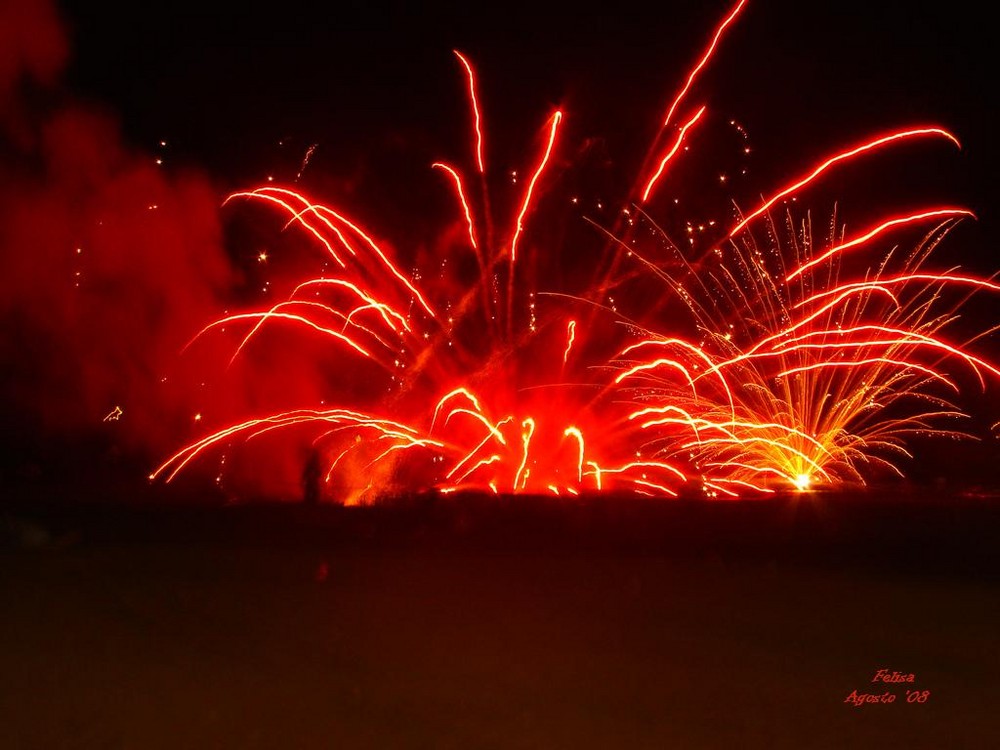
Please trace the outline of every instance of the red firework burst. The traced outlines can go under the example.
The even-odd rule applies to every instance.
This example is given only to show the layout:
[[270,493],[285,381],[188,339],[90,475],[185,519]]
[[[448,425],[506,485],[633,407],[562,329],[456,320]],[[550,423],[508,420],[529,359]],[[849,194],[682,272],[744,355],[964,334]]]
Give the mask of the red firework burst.
[[[432,276],[402,267],[399,255],[347,214],[288,187],[269,186],[234,194],[227,200],[261,202],[322,249],[334,271],[301,279],[283,300],[265,309],[226,315],[204,327],[191,343],[230,341],[233,361],[256,345],[266,330],[288,326],[339,353],[342,372],[323,401],[251,415],[216,428],[169,457],[151,476],[169,481],[196,460],[252,442],[305,435],[322,469],[318,475],[329,497],[351,504],[405,491],[577,494],[613,490],[665,496],[735,497],[863,480],[881,472],[899,473],[912,434],[970,436],[950,424],[965,415],[954,399],[960,388],[954,369],[966,369],[983,386],[1000,371],[972,346],[991,330],[957,343],[947,333],[971,293],[1000,291],[991,278],[928,269],[930,254],[949,230],[972,212],[953,206],[930,206],[885,218],[866,231],[848,236],[835,220],[826,238],[815,237],[808,216],[796,219],[787,203],[832,171],[900,144],[935,138],[959,145],[954,135],[936,126],[907,127],[870,138],[827,157],[735,219],[705,255],[690,258],[656,224],[647,207],[691,133],[711,116],[706,106],[686,103],[693,83],[744,6],[741,0],[721,23],[670,105],[650,158],[615,226],[595,226],[608,242],[593,283],[580,288],[561,287],[545,269],[569,262],[568,250],[529,243],[532,227],[545,219],[535,211],[559,146],[561,110],[548,118],[530,175],[507,217],[493,215],[487,189],[484,132],[475,70],[466,56],[455,53],[467,77],[473,124],[473,163],[479,178],[469,182],[457,165],[433,163],[454,193],[462,237]],[[475,281],[448,277],[445,268],[474,263]],[[643,304],[647,290],[658,287],[657,304]],[[909,251],[890,243],[911,241]]]

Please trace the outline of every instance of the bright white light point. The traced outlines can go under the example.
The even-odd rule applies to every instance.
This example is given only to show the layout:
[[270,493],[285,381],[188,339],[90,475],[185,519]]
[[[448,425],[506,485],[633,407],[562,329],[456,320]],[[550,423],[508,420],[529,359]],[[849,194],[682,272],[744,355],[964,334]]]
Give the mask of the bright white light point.
[[199,421],[203,418],[202,417],[201,413],[196,413],[194,416],[194,421]]
[[156,159],[155,162],[158,165],[162,165],[163,162],[162,159]]
[[793,483],[798,491],[804,491],[808,489],[811,483],[811,477],[807,474],[798,474],[795,478]]
[[259,262],[266,262],[268,258],[266,251],[262,251],[258,254],[257,258]]

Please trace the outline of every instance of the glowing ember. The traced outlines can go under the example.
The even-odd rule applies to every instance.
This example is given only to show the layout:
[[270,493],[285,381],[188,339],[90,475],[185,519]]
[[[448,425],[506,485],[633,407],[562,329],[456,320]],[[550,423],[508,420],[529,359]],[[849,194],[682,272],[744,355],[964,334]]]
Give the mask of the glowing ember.
[[[680,112],[690,86],[745,3],[741,0],[725,18],[669,108],[662,130],[674,129],[636,204],[625,207],[623,228],[597,227],[611,243],[595,282],[580,289],[560,281],[559,265],[569,260],[533,240],[533,227],[545,222],[538,205],[559,147],[560,110],[551,115],[528,183],[505,216],[493,216],[485,178],[467,185],[457,167],[434,162],[453,188],[463,229],[439,268],[475,261],[475,278],[407,272],[395,253],[345,214],[287,187],[267,186],[230,196],[270,207],[323,250],[336,272],[300,280],[287,297],[263,310],[228,314],[202,328],[191,345],[235,334],[230,363],[238,361],[273,327],[287,327],[339,352],[339,374],[358,384],[333,386],[323,401],[236,419],[181,449],[151,475],[169,481],[198,458],[268,438],[306,435],[328,497],[352,504],[383,495],[421,490],[553,494],[623,491],[659,496],[746,497],[783,489],[801,491],[900,472],[912,435],[971,437],[951,424],[966,416],[954,401],[968,375],[984,389],[1000,370],[970,347],[987,332],[958,343],[948,334],[971,293],[1000,291],[991,279],[923,268],[946,232],[972,212],[958,207],[928,207],[885,219],[850,239],[834,221],[825,239],[784,206],[836,167],[905,141],[955,137],[939,127],[923,126],[882,134],[817,161],[817,166],[717,232],[710,254],[689,259],[652,220],[645,205],[691,128],[712,116],[706,106]],[[474,68],[465,55],[455,52],[466,74],[472,113],[474,168],[485,176],[483,124]],[[256,257],[274,263],[274,251]]]

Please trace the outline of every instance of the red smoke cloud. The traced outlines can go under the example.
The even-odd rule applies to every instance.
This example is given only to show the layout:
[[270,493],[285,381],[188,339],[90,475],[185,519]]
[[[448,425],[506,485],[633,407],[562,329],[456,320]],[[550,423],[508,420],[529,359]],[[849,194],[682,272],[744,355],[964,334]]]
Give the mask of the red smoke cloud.
[[[177,422],[191,419],[192,391],[175,372],[180,348],[206,321],[219,313],[238,278],[224,251],[218,210],[221,199],[206,175],[158,164],[155,156],[124,144],[114,117],[59,90],[60,76],[68,57],[68,43],[57,12],[51,3],[0,0],[0,351],[5,371],[0,379],[0,397],[11,422],[36,434],[63,440],[111,433],[112,441],[153,461],[188,434]],[[118,408],[122,415],[112,423],[102,421]]]
[[0,0],[0,121],[7,136],[18,140],[23,147],[30,139],[31,129],[22,120],[27,114],[21,96],[25,85],[51,86],[57,82],[68,58],[68,43],[54,6],[48,1],[26,3],[15,0]]

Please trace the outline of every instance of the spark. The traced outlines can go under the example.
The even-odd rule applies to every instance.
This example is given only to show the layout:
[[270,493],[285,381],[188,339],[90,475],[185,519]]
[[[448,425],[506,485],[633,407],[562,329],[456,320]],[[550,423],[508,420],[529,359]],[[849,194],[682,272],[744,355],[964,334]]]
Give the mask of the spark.
[[727,235],[731,239],[746,227],[750,222],[764,214],[780,200],[794,193],[814,181],[828,169],[842,162],[847,161],[865,153],[912,138],[929,137],[942,137],[950,141],[960,148],[960,144],[956,137],[947,131],[936,127],[923,127],[893,132],[873,139],[826,159],[805,176],[782,189],[771,198],[766,200],[755,210],[739,222]]
[[648,199],[655,183],[659,180],[668,163],[674,156],[681,145],[688,130],[697,123],[707,108],[703,105],[691,119],[680,128],[673,146],[662,159],[657,170],[650,178],[643,192],[641,200],[645,203]]
[[570,320],[567,324],[567,341],[563,356],[563,365],[566,365],[575,340],[576,320]]
[[300,181],[303,174],[319,144],[313,143],[307,149],[305,153],[298,172],[297,172],[295,180],[296,182]]
[[832,257],[849,249],[862,245],[883,232],[892,228],[931,218],[953,218],[963,216],[976,217],[970,210],[955,208],[940,208],[910,215],[891,219],[884,222],[864,234],[849,241],[831,248],[818,257],[801,265],[786,276],[786,281],[790,281],[807,271]]
[[454,181],[456,188],[457,195],[462,206],[467,224],[469,239],[472,248],[478,251],[478,246],[475,235],[474,225],[470,208],[463,187],[461,178],[455,169],[444,163],[437,162],[432,164],[432,168],[439,168],[450,174]]
[[558,127],[562,117],[562,112],[557,110],[549,120],[549,134],[545,150],[532,176],[524,196],[523,202],[515,223],[515,231],[510,246],[510,255],[512,263],[516,261],[517,253],[517,242],[523,230],[523,222],[531,201],[535,186],[549,160],[555,140]]
[[478,169],[481,175],[485,173],[483,150],[483,132],[481,122],[481,116],[477,93],[475,73],[472,66],[466,57],[461,53],[453,49],[454,54],[458,57],[466,71],[468,78],[469,93],[470,101],[474,115],[474,128],[476,136],[476,158]]
[[663,128],[668,127],[675,111],[689,90],[698,74],[709,62],[724,32],[732,23],[746,4],[746,0],[740,0],[719,26],[697,65],[691,71],[684,85],[673,101],[664,119]]

